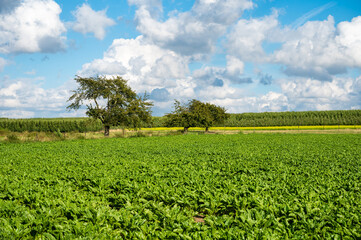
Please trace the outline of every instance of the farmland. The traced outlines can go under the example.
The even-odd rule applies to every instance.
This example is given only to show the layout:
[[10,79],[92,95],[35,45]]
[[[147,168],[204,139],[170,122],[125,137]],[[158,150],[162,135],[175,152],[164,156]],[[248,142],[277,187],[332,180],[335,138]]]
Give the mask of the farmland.
[[270,239],[301,238],[318,238],[352,239],[361,237],[361,136],[357,134],[328,135],[298,134],[235,134],[231,135],[184,135],[144,138],[119,138],[47,142],[13,143],[0,143],[0,238],[57,238],[72,239],[76,237],[122,239],[241,239],[266,238]]
[[[361,110],[339,110],[335,111],[316,111],[294,112],[274,112],[252,113],[230,114],[230,118],[226,120],[223,124],[217,124],[212,127],[225,127],[243,130],[258,128],[265,129],[269,128],[273,129],[294,128],[302,128],[306,129],[313,128],[359,128],[361,124]],[[53,132],[57,131],[64,132],[80,132],[101,131],[103,127],[100,121],[92,121],[88,118],[56,118],[12,119],[0,118],[0,128],[14,132]],[[161,117],[152,117],[151,123],[142,124],[146,128],[165,128],[166,116]]]

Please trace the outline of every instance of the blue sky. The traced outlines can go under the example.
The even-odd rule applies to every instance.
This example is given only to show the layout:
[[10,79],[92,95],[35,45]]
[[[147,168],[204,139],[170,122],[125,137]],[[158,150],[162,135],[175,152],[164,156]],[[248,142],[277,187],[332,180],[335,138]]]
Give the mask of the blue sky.
[[84,116],[85,110],[67,112],[66,107],[70,92],[76,88],[74,76],[121,75],[139,93],[147,92],[154,104],[153,113],[159,116],[171,111],[175,99],[185,102],[193,98],[223,106],[230,112],[300,111],[311,110],[361,109],[361,5],[358,0],[336,1],[236,0],[187,0],[183,1],[137,0],[79,0],[69,1],[47,0],[0,0],[0,117],[20,118]]

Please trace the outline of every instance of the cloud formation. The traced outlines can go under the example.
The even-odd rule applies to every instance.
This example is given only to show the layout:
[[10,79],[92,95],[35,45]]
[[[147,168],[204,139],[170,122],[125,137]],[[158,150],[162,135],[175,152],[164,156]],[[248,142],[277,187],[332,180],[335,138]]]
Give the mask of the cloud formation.
[[265,52],[262,45],[265,41],[270,40],[275,34],[275,30],[279,31],[279,23],[277,19],[278,15],[275,11],[272,15],[248,20],[246,19],[240,19],[236,24],[231,30],[227,37],[227,48],[228,54],[232,55],[238,58],[243,61],[261,62],[265,62],[269,61],[268,57]]
[[59,16],[62,10],[54,0],[25,0],[14,6],[14,10],[0,13],[0,53],[6,54],[11,53],[23,53],[46,52],[55,52],[63,50],[65,47],[65,42],[66,38],[62,35],[67,31]]
[[173,87],[177,85],[177,80],[186,78],[189,71],[188,66],[188,57],[183,57],[170,50],[163,49],[146,41],[142,35],[134,39],[115,39],[112,44],[104,54],[103,59],[96,59],[89,63],[83,65],[78,74],[86,76],[101,75],[120,75],[129,80],[130,85],[137,88],[138,91],[145,91],[150,92],[153,88]]
[[8,79],[2,82],[0,86],[0,116],[7,117],[32,117],[39,113],[43,116],[47,114],[51,115],[60,113],[65,111],[67,101],[70,96],[69,88],[74,88],[73,84],[68,85],[68,83],[56,88],[46,89],[41,86],[42,80],[41,78],[26,78],[22,79]]
[[[361,108],[361,77],[353,77],[359,73],[353,69],[361,69],[361,16],[336,24],[332,15],[322,21],[308,21],[314,16],[332,5],[332,3],[310,11],[291,25],[282,25],[276,9],[270,15],[257,18],[242,17],[244,11],[257,7],[251,0],[196,0],[190,10],[183,12],[164,12],[161,0],[128,0],[128,4],[136,6],[135,25],[140,34],[139,37],[114,39],[102,57],[88,61],[76,74],[82,76],[111,75],[120,75],[129,81],[129,85],[139,93],[148,92],[150,98],[155,104],[155,114],[170,112],[174,98],[184,102],[193,98],[214,103],[225,107],[231,112],[287,111],[302,110],[347,109]],[[66,29],[59,17],[62,9],[52,0],[25,0],[16,2],[4,0],[0,0],[0,54],[10,54],[63,51],[65,47],[65,37]],[[19,79],[4,82],[0,89],[0,116],[36,116],[36,112],[61,114],[64,110],[69,91],[75,87],[64,86],[50,89],[43,88],[35,72],[24,71],[27,75],[33,74],[35,78]],[[116,22],[107,16],[106,10],[95,11],[85,2],[72,13],[76,20],[68,26],[75,31],[85,34],[92,34],[99,39],[105,39],[106,29]],[[0,72],[9,62],[7,55],[5,59],[0,57]]]
[[76,19],[73,25],[72,29],[77,32],[84,34],[89,33],[93,33],[96,38],[101,40],[105,38],[106,32],[106,28],[115,25],[115,21],[107,17],[106,13],[106,9],[99,11],[94,11],[88,4],[84,3],[84,4],[76,9],[73,13]]
[[335,27],[334,17],[330,16],[324,21],[316,21],[308,22],[292,32],[287,40],[283,44],[280,50],[276,51],[272,57],[272,61],[285,65],[284,73],[290,76],[295,76],[308,77],[324,81],[331,81],[336,74],[346,73],[348,68],[361,68],[361,35],[358,33],[361,32],[361,17],[354,18],[351,22],[341,22]]
[[144,37],[156,45],[166,49],[169,49],[179,54],[189,56],[194,56],[212,53],[215,48],[215,44],[220,36],[224,34],[229,26],[235,22],[241,15],[244,10],[253,8],[252,0],[197,0],[191,10],[189,11],[176,14],[163,21],[156,18],[159,14],[153,14],[154,8],[150,8],[150,4],[145,4],[153,1],[132,0],[127,2],[131,4],[135,4],[139,7],[136,12],[136,19],[138,23],[137,30],[141,32]]

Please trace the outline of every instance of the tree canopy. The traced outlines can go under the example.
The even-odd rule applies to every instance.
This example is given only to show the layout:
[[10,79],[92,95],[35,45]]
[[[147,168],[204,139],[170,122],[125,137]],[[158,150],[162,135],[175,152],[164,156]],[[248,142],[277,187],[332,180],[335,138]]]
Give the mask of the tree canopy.
[[222,124],[229,116],[224,108],[213,104],[208,103],[204,103],[198,100],[194,99],[183,105],[179,101],[175,100],[174,108],[173,112],[166,115],[166,126],[171,127],[184,127],[184,132],[188,131],[189,127],[205,127],[207,132],[210,126],[217,124]]
[[109,137],[109,130],[111,126],[133,127],[136,128],[140,127],[142,123],[149,122],[151,121],[151,111],[150,109],[153,104],[147,100],[146,94],[142,97],[138,96],[127,84],[127,81],[120,77],[107,78],[102,76],[92,77],[82,77],[76,76],[75,80],[80,86],[74,91],[68,101],[72,102],[66,109],[78,109],[85,103],[87,109],[86,114],[93,119],[99,119],[102,123],[104,127],[104,135]]

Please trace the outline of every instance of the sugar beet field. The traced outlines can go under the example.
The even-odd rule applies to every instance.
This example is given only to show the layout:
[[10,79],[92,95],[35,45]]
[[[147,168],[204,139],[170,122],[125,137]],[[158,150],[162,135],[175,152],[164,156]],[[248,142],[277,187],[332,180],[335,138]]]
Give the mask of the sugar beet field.
[[300,134],[283,134],[213,135],[209,134],[138,138],[122,138],[48,142],[14,143],[0,143],[0,239],[172,239],[328,239],[361,239],[361,134],[324,135]]

